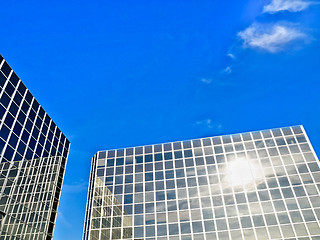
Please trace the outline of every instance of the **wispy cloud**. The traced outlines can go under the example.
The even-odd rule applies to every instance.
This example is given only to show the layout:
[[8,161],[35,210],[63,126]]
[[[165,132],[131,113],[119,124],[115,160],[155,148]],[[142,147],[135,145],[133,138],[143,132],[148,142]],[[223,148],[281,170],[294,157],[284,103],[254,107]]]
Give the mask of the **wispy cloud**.
[[208,119],[201,120],[196,122],[196,124],[201,126],[205,126],[209,128],[213,128],[213,124],[211,119],[208,118]]
[[202,77],[201,82],[208,84],[212,83],[212,79],[204,78],[203,79]]
[[63,190],[64,192],[73,193],[78,193],[82,192],[87,191],[88,187],[88,184],[84,181],[80,181],[82,182],[78,182],[73,184],[64,184],[63,186]]
[[236,58],[234,54],[230,53],[228,53],[227,56],[231,58],[233,60],[237,59]]
[[[228,66],[227,68],[221,71],[218,76],[210,78],[202,78],[201,81],[202,83],[213,86],[220,87],[232,87],[236,85],[236,83],[231,81],[228,79],[226,79],[227,75],[229,75],[231,72],[231,68],[229,74]],[[226,76],[223,76],[224,75]]]
[[315,4],[314,2],[299,0],[272,0],[269,5],[264,6],[263,12],[273,14],[277,12],[282,11],[298,12],[302,11],[310,6],[310,5]]
[[228,75],[232,73],[232,70],[230,66],[229,66],[224,69],[224,73]]
[[212,129],[213,128],[218,129],[216,130],[221,131],[222,127],[222,125],[218,123],[213,123],[212,119],[208,118],[207,119],[201,120],[196,122],[196,125]]
[[238,35],[243,41],[244,47],[248,47],[262,49],[272,53],[278,52],[284,49],[286,45],[296,40],[306,39],[307,35],[297,28],[278,23],[270,25],[268,24],[261,24],[255,23],[243,31],[239,32]]
[[68,228],[71,228],[72,226],[72,225],[67,219],[64,215],[60,209],[57,214],[57,218],[59,222],[60,222],[65,226]]

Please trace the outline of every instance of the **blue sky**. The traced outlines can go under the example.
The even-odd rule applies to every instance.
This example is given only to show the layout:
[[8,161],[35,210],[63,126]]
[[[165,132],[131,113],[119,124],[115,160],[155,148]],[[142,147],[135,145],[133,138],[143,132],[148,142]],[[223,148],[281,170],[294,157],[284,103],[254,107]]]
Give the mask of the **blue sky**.
[[82,234],[91,158],[96,151],[110,149],[211,136],[303,124],[318,155],[320,154],[320,42],[320,3],[315,1],[309,2],[301,0],[271,0],[203,1],[182,0],[142,1],[47,1],[25,1],[6,1],[1,4],[1,27],[0,52],[69,139],[71,146],[56,226],[54,240],[80,239]]

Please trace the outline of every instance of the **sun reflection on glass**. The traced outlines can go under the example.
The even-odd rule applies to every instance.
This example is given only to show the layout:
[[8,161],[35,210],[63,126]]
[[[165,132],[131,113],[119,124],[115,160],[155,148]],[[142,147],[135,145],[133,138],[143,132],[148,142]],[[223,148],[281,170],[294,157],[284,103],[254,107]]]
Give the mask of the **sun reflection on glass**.
[[257,179],[261,177],[262,173],[261,169],[260,169],[252,162],[244,158],[240,158],[233,161],[229,164],[226,170],[226,174],[227,180],[229,184],[236,187],[237,186],[251,184],[255,183]]

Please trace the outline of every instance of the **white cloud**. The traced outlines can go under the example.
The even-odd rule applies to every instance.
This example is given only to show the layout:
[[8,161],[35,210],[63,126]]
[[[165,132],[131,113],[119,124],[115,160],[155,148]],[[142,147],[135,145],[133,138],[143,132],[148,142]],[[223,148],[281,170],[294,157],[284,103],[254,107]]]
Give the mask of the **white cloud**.
[[82,180],[82,181],[76,183],[70,184],[64,184],[63,186],[63,190],[64,192],[73,193],[78,193],[82,192],[87,191],[88,187],[88,183]]
[[231,58],[233,60],[235,60],[237,58],[233,55],[235,54],[229,53],[226,55]]
[[201,82],[207,85],[209,85],[217,87],[231,87],[236,85],[235,82],[233,82],[225,78],[231,73],[232,70],[231,67],[227,67],[227,68],[221,70],[216,77],[210,78],[204,78],[200,79]]
[[279,23],[271,25],[254,23],[249,27],[243,31],[239,32],[238,35],[244,42],[244,47],[248,47],[262,49],[268,51],[272,53],[280,51],[284,49],[286,45],[296,40],[300,39],[304,39],[308,36],[302,32],[297,28],[284,25]]
[[230,66],[229,66],[224,69],[224,73],[228,75],[231,74],[232,70]]
[[210,84],[212,81],[212,79],[204,78],[203,79],[202,77],[201,82],[208,84]]
[[315,4],[312,2],[300,0],[272,0],[271,3],[265,6],[264,7],[263,12],[272,14],[280,11],[284,11],[297,12],[302,11],[312,4]]
[[212,128],[213,127],[212,120],[210,119],[203,119],[205,120],[197,121],[196,124],[201,126],[205,126],[209,128]]
[[222,127],[222,125],[218,123],[213,123],[212,119],[208,118],[208,119],[201,120],[196,122],[196,125],[201,126],[212,129],[213,128],[214,128],[219,131],[221,131]]
[[60,222],[65,226],[68,228],[71,228],[72,226],[72,225],[67,219],[64,215],[60,209],[57,214],[57,218],[59,222]]

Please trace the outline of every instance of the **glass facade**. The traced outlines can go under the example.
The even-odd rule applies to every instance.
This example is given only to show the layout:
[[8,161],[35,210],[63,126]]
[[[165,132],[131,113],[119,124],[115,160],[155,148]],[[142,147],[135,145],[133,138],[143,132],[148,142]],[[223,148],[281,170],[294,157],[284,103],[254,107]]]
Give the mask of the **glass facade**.
[[0,54],[0,159],[0,240],[50,240],[52,239],[67,157],[70,143],[18,77]]
[[284,128],[198,139],[194,140],[98,152],[93,156],[90,180],[83,240],[111,239],[166,239],[174,240],[205,239],[209,240],[220,239],[320,239],[320,173],[319,162],[302,126]]

